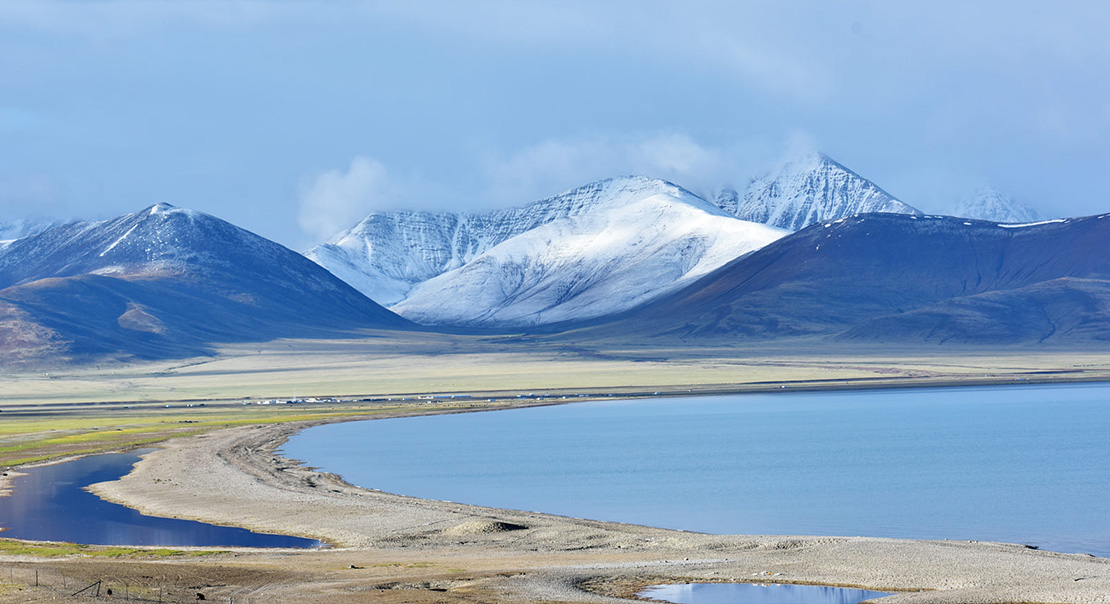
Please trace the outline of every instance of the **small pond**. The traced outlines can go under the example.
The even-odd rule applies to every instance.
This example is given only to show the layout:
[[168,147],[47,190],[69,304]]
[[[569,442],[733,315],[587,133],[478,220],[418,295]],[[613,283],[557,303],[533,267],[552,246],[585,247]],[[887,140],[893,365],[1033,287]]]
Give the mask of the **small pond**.
[[652,586],[637,594],[642,597],[678,604],[854,604],[890,595],[889,593],[859,589],[830,587],[826,586],[735,583],[692,583]]
[[141,455],[154,449],[144,449],[130,452],[87,456],[68,462],[31,468],[13,481],[12,496],[0,498],[0,536],[39,541],[60,541],[84,544],[162,546],[311,548],[320,546],[320,541],[296,537],[256,533],[240,528],[212,525],[194,521],[148,516],[130,508],[103,500],[85,489],[88,485],[118,479],[130,471]]

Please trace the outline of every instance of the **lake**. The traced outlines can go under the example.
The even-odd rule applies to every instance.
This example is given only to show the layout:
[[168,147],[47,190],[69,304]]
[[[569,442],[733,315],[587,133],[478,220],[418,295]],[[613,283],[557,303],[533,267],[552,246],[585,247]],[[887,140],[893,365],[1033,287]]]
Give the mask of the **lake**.
[[808,585],[709,583],[692,583],[653,586],[639,592],[637,596],[678,604],[853,604],[890,595],[892,593],[858,589]]
[[606,401],[503,411],[354,422],[313,427],[296,435],[284,446],[283,454],[340,475],[353,484],[417,497],[720,534],[834,535],[1017,542],[1060,551],[1110,555],[1110,386],[1085,384],[741,395]]
[[13,479],[12,496],[0,498],[0,537],[105,545],[185,546],[220,547],[232,546],[297,548],[318,547],[319,541],[296,537],[256,533],[240,528],[212,525],[194,521],[148,516],[130,508],[103,500],[83,488],[89,485],[117,479],[129,473],[142,454],[151,450],[86,456],[71,461],[21,470],[27,474]]

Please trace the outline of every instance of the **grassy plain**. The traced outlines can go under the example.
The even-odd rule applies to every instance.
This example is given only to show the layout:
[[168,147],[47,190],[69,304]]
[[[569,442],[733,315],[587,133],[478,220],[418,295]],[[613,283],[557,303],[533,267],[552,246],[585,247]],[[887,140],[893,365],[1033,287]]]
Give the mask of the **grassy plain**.
[[[411,414],[570,401],[609,396],[654,396],[811,389],[905,387],[1110,379],[1110,352],[1057,349],[1013,349],[850,347],[818,341],[700,346],[664,342],[650,346],[634,346],[619,342],[588,345],[564,340],[430,334],[414,336],[386,332],[350,340],[280,340],[271,343],[227,346],[210,357],[166,361],[4,368],[0,382],[0,465],[8,467],[58,457],[121,449],[231,426],[392,414]],[[242,403],[270,399],[289,399],[294,397],[339,398],[342,402],[267,406]],[[424,396],[466,395],[471,398],[419,400]]]
[[0,410],[12,405],[42,405],[109,402],[164,403],[266,398],[409,395],[427,393],[498,393],[539,391],[718,390],[766,389],[768,385],[852,387],[972,383],[1004,383],[1016,380],[1110,379],[1110,351],[1037,348],[906,347],[843,345],[817,340],[696,345],[665,341],[647,345],[609,342],[587,344],[558,339],[384,333],[350,340],[280,340],[263,344],[228,345],[209,357],[149,362],[113,362],[55,367],[10,367],[0,370]]

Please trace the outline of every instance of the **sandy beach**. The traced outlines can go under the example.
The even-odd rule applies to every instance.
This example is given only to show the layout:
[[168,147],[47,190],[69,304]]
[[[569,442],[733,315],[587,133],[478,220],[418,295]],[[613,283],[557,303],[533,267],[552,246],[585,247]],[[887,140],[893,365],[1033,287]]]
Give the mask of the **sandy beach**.
[[1040,551],[1016,544],[801,536],[716,536],[415,499],[356,487],[273,453],[286,437],[309,423],[219,430],[202,436],[175,440],[147,456],[125,479],[93,487],[99,495],[149,513],[322,539],[331,547],[315,551],[242,550],[215,566],[276,570],[296,577],[283,580],[281,594],[263,589],[255,601],[296,602],[411,601],[610,602],[652,583],[695,581],[753,581],[853,586],[899,593],[884,602],[1110,602],[1110,560],[1083,555]]

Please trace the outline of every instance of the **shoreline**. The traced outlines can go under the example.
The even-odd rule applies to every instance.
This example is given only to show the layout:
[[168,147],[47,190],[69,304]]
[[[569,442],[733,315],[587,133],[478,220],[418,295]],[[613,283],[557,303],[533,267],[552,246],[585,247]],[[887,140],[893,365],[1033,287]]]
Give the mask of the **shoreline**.
[[[1044,371],[970,378],[964,377],[889,377],[841,378],[746,382],[733,384],[706,384],[690,386],[624,386],[483,390],[443,390],[403,392],[386,394],[370,393],[336,395],[339,399],[368,400],[416,401],[422,397],[430,397],[428,402],[451,396],[468,397],[476,401],[487,398],[499,401],[530,401],[534,404],[565,404],[612,398],[625,398],[629,399],[804,392],[836,392],[944,388],[970,388],[1051,385],[1073,385],[1095,383],[1110,383],[1110,375],[1082,375],[1082,370],[1048,370]],[[74,403],[54,403],[50,404],[24,403],[5,404],[2,410],[16,412],[32,410],[43,412],[52,412],[68,407],[92,409],[133,406],[165,406],[165,400],[127,400]],[[242,398],[208,398],[173,399],[172,406],[196,404],[236,406],[244,404]]]
[[[1022,599],[1049,602],[1110,602],[1110,559],[1037,550],[1014,544],[921,541],[877,538],[711,535],[426,500],[355,487],[332,475],[275,454],[289,436],[311,426],[376,417],[332,419],[221,430],[168,443],[168,448],[149,454],[122,480],[93,486],[94,493],[145,512],[320,539],[334,545],[330,549],[294,554],[300,557],[366,555],[393,559],[402,554],[451,559],[456,564],[512,560],[511,572],[540,573],[545,579],[519,580],[496,601],[528,601],[547,598],[553,579],[558,586],[559,601],[585,602],[609,595],[625,596],[648,584],[664,582],[737,582],[768,581],[854,587],[899,592],[887,602],[998,602]],[[260,510],[250,501],[269,501],[268,510]],[[192,494],[183,498],[174,478]],[[204,488],[218,481],[222,489]]]

